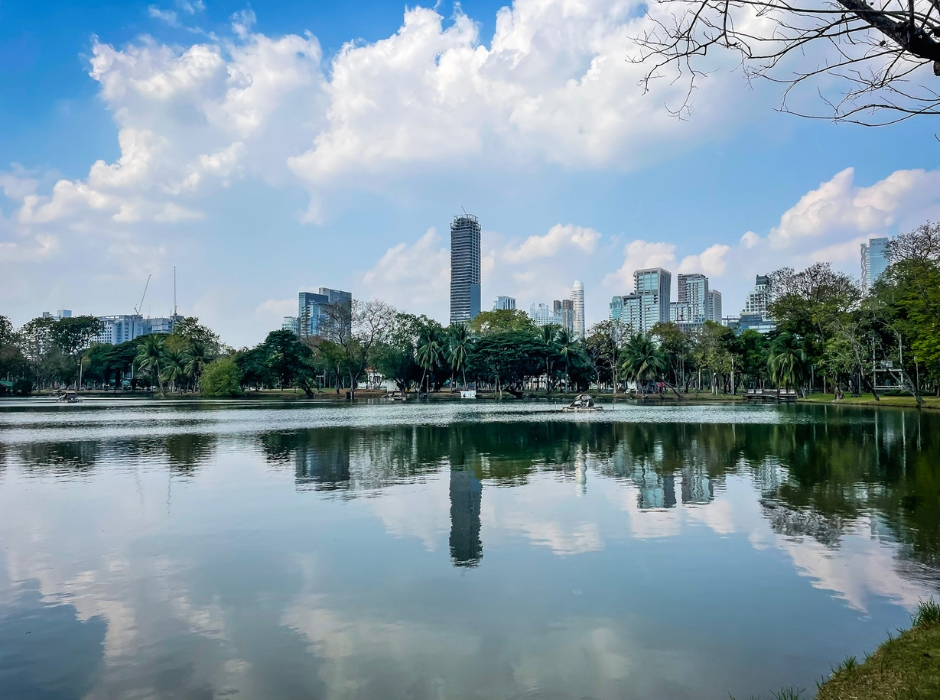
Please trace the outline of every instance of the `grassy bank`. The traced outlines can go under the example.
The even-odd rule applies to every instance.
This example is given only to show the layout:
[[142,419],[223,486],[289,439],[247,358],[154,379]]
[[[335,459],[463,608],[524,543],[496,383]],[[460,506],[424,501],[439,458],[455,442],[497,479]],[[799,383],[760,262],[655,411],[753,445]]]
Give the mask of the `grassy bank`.
[[[885,406],[917,408],[917,403],[914,397],[909,395],[900,395],[880,396],[880,401],[876,401],[873,395],[869,393],[857,397],[847,396],[836,403],[840,405],[875,406]],[[835,398],[834,394],[822,394],[818,393],[810,395],[804,399],[799,399],[800,402],[815,403],[833,403]],[[932,396],[923,396],[923,409],[940,409],[940,397]]]
[[815,700],[924,700],[940,698],[940,605],[932,601],[922,603],[913,617],[913,626],[883,644],[860,665],[854,657],[847,658],[819,689]]

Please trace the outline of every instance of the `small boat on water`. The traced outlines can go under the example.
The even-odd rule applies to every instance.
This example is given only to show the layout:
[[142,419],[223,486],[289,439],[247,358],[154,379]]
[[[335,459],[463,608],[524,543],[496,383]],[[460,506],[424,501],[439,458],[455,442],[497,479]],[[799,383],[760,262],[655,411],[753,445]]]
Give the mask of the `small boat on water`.
[[583,394],[576,397],[574,401],[569,405],[562,408],[562,412],[573,412],[577,413],[586,412],[595,412],[602,411],[603,407],[595,405],[591,395]]
[[403,392],[399,391],[394,391],[387,394],[386,397],[388,400],[395,401],[406,401],[406,396]]
[[477,399],[477,394],[476,390],[461,390],[460,394],[462,399]]
[[77,403],[81,402],[81,398],[74,392],[64,392],[58,399],[59,402],[72,403]]

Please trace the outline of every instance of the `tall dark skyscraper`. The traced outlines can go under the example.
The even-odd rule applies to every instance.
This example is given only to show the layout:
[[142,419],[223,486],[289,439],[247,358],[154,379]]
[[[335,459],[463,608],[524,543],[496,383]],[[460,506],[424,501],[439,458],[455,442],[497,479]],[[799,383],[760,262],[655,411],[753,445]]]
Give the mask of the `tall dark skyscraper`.
[[481,228],[477,217],[472,215],[456,216],[451,225],[451,282],[450,319],[451,323],[464,323],[473,319],[481,310],[480,268],[481,262]]

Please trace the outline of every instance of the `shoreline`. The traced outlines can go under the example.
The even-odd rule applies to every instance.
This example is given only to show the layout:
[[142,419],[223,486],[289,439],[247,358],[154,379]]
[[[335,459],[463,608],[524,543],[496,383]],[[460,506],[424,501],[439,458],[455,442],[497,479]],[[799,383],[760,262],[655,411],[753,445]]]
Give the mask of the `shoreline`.
[[[299,390],[272,390],[250,391],[235,397],[211,397],[198,393],[167,394],[161,397],[158,392],[139,391],[133,392],[120,392],[93,390],[80,392],[83,398],[113,398],[166,401],[191,400],[217,400],[244,401],[263,400],[296,402],[348,402],[345,390],[338,394],[333,390],[319,392],[308,398],[303,391]],[[619,393],[616,397],[609,393],[591,394],[597,403],[633,402],[639,404],[653,405],[710,404],[745,403],[743,394],[714,394],[702,392],[685,394],[678,398],[673,392],[662,396],[653,393],[642,398]],[[812,394],[804,398],[798,398],[794,403],[805,404],[875,408],[919,408],[913,396],[881,396],[877,402],[871,393],[856,397],[848,396],[837,402],[833,394]],[[502,398],[495,392],[478,393],[477,401],[536,401],[569,402],[575,399],[580,393],[528,393],[518,398],[504,391]],[[423,401],[462,401],[459,393],[443,391],[420,397],[416,394],[408,394],[408,402]],[[356,393],[356,400],[381,400],[389,394],[383,390],[359,389]],[[0,400],[43,399],[52,399],[62,394],[50,391],[41,391],[26,397],[4,395]],[[923,410],[940,410],[940,396],[923,396]]]

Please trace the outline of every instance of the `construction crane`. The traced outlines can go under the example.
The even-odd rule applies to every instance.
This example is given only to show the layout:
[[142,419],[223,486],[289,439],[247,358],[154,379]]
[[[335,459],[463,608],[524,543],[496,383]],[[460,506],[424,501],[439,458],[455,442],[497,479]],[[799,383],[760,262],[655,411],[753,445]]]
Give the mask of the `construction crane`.
[[152,275],[148,275],[148,277],[142,296],[141,300],[138,306],[134,310],[136,315],[140,315],[143,305],[149,284]]

